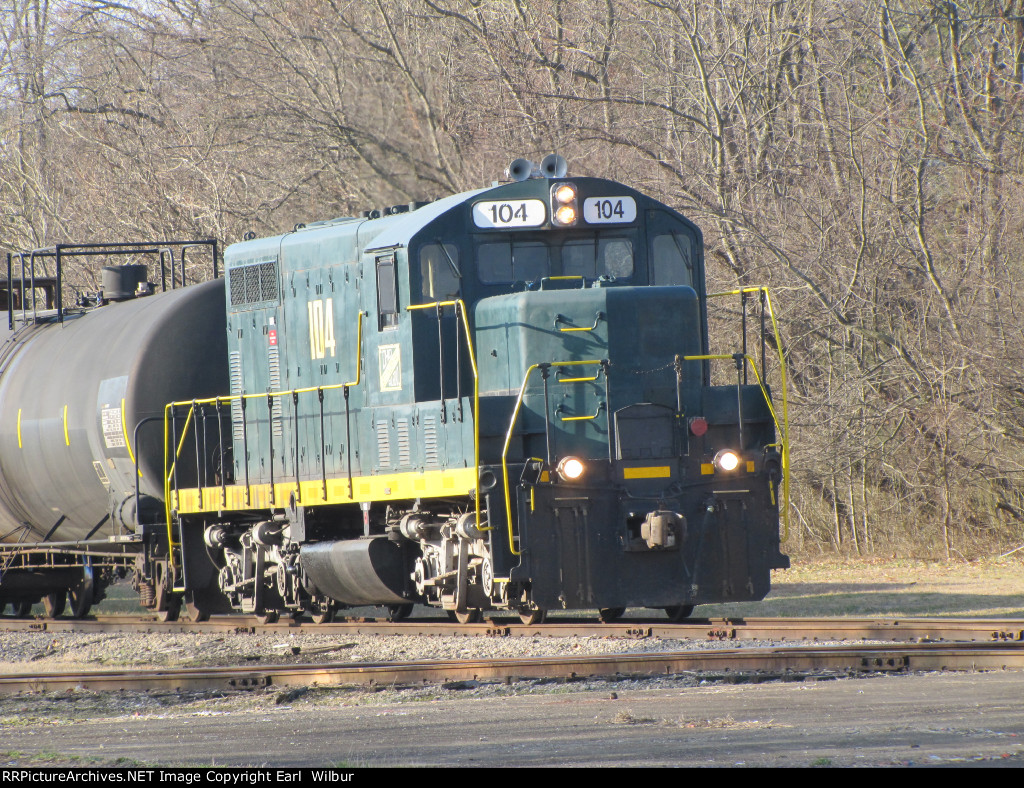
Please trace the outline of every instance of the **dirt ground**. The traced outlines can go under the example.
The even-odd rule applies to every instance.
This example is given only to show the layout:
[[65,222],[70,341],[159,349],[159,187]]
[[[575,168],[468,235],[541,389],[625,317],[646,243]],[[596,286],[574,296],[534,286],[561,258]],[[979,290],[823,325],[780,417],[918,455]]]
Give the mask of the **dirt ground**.
[[917,560],[847,559],[794,557],[790,569],[773,571],[771,592],[764,602],[699,606],[696,616],[878,616],[1024,617],[1024,555],[1023,551],[1010,557],[969,562],[948,562]]
[[984,674],[935,674],[872,677],[793,683],[637,687],[627,683],[557,691],[462,699],[421,693],[414,699],[387,691],[370,700],[341,692],[310,693],[277,703],[268,698],[247,707],[234,700],[78,720],[74,723],[28,722],[0,731],[0,766],[96,765],[334,767],[688,767],[1024,766],[1024,710],[1019,702],[1024,684],[1023,673],[997,672]]

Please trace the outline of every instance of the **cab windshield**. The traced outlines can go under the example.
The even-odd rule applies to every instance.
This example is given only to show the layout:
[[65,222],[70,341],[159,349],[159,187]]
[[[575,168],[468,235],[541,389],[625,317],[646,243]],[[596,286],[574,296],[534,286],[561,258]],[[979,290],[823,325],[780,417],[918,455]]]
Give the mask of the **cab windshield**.
[[554,239],[523,239],[515,237],[484,242],[477,246],[477,267],[479,280],[485,284],[508,284],[518,282],[533,282],[545,277],[560,276],[578,276],[589,280],[604,277],[616,279],[628,279],[634,274],[634,244],[632,236],[620,235],[596,235],[586,238],[575,238],[558,241]]

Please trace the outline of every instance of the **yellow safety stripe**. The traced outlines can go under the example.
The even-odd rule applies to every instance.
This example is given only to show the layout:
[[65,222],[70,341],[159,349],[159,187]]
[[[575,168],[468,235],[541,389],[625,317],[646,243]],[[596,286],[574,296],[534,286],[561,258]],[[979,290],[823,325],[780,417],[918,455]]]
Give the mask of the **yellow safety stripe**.
[[[311,506],[457,496],[468,495],[475,489],[478,475],[474,468],[456,469],[353,477],[350,495],[348,476],[328,478],[325,498],[322,479],[300,481],[299,489],[301,506]],[[199,488],[184,488],[172,493],[171,507],[181,514],[190,514],[229,511],[255,510],[281,506],[296,490],[296,483],[292,482],[275,482],[273,500],[277,503],[271,504],[271,484],[249,484],[248,493],[244,484]]]
[[[125,398],[121,398],[121,418],[123,434],[127,450],[134,466],[136,461],[131,447],[127,429],[125,410]],[[143,475],[140,467],[138,471],[138,475],[141,479]]]
[[650,466],[648,467],[627,467],[623,469],[623,479],[671,478],[671,466]]

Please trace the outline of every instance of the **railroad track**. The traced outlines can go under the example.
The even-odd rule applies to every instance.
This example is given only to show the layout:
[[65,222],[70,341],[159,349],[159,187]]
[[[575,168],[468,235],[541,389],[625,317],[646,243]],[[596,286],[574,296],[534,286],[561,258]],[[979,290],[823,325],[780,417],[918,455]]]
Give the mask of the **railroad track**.
[[1024,619],[841,618],[705,618],[674,624],[662,619],[641,619],[606,624],[584,619],[563,619],[540,625],[524,625],[496,618],[478,624],[460,625],[436,617],[398,622],[361,618],[319,625],[290,621],[266,625],[257,624],[251,616],[227,616],[200,623],[184,621],[163,623],[150,616],[104,616],[91,619],[26,619],[0,618],[0,631],[189,633],[194,632],[257,632],[339,634],[492,636],[497,637],[649,637],[662,639],[808,641],[838,640],[1024,642]]
[[373,663],[343,663],[322,665],[156,669],[9,675],[0,676],[0,694],[47,691],[88,690],[233,690],[320,685],[408,685],[473,681],[510,682],[528,679],[580,680],[585,678],[670,676],[695,672],[738,681],[795,680],[837,673],[846,675],[873,672],[1024,670],[1024,644],[1003,642],[992,644],[973,643],[947,644],[932,643],[751,648],[589,656],[538,657],[521,659],[461,660]]

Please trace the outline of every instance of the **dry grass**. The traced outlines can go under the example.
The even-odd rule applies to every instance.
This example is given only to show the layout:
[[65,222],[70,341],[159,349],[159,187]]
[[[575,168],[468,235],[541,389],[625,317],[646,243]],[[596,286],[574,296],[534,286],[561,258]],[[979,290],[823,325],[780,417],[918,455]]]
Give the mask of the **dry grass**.
[[1010,558],[951,563],[906,559],[885,560],[836,558],[794,559],[792,569],[773,571],[772,590],[764,602],[700,606],[696,613],[701,616],[889,616],[1024,617],[1024,563],[1016,556]]

